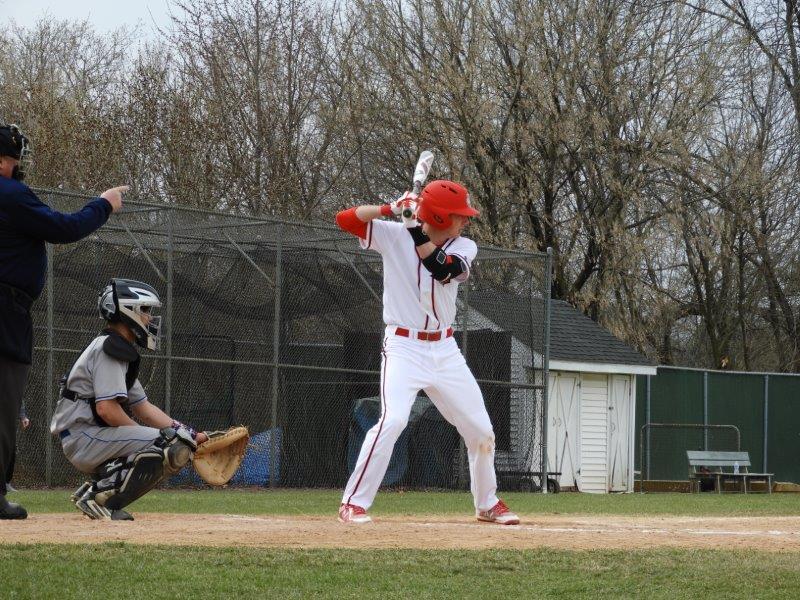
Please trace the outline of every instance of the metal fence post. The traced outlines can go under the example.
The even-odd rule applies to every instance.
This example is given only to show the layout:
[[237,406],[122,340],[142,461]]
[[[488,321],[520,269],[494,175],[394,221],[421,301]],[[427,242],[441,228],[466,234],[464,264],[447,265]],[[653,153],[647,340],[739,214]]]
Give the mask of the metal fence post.
[[279,388],[280,339],[281,315],[282,273],[281,265],[282,259],[282,239],[281,230],[279,227],[277,234],[275,277],[275,287],[273,329],[273,365],[271,418],[270,453],[269,476],[270,487],[276,487],[278,482],[276,476],[277,452],[277,411]]
[[[646,401],[645,424],[650,424],[652,416],[651,405],[651,375],[646,375]],[[646,433],[646,473],[643,472],[640,476],[645,475],[647,480],[650,481],[651,459],[651,447],[650,428],[647,428]],[[642,493],[644,493],[643,480],[640,484]],[[642,453],[641,461],[645,459],[644,453]]]
[[769,375],[764,375],[764,396],[763,419],[763,472],[766,473],[768,468],[768,421],[769,388]]
[[[708,371],[703,371],[703,425],[709,425],[708,397]],[[708,452],[708,429],[704,427],[704,450]]]
[[165,348],[166,354],[164,403],[165,401],[165,412],[170,415],[171,409],[171,390],[172,368],[173,344],[173,296],[174,262],[173,252],[174,248],[173,243],[173,218],[174,214],[171,210],[168,212],[167,249],[167,301],[166,316],[167,334]]
[[49,424],[52,418],[54,409],[54,388],[53,384],[54,376],[54,271],[53,267],[54,257],[53,245],[46,244],[47,252],[47,349],[46,383],[45,387],[47,414],[45,430],[46,468],[46,487],[52,487],[53,450],[52,437],[49,431]]
[[547,436],[549,389],[549,368],[550,334],[551,293],[553,262],[553,249],[548,246],[547,251],[545,274],[543,323],[544,327],[543,356],[543,363],[542,367],[543,375],[542,387],[543,393],[542,419],[541,426],[542,430],[541,485],[542,493],[547,494],[547,477],[548,473],[547,454]]
[[[465,360],[467,360],[468,346],[469,314],[469,292],[470,284],[469,279],[465,282],[464,293],[464,314],[462,342],[462,350]],[[467,479],[467,473],[466,464],[467,460],[466,445],[462,437],[459,444],[458,469],[458,487],[462,488],[466,487]]]

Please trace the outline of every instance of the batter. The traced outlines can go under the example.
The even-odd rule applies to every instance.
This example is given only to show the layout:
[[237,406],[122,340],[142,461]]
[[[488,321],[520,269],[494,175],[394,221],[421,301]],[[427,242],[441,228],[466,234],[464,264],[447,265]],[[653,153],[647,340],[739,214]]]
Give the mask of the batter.
[[[496,496],[495,441],[493,430],[480,389],[453,337],[452,323],[455,317],[458,285],[468,279],[471,264],[477,253],[477,244],[461,235],[470,218],[479,214],[470,204],[467,190],[461,184],[439,179],[427,185],[418,198],[409,192],[393,203],[381,206],[361,206],[342,211],[335,216],[339,227],[357,236],[362,248],[379,252],[383,259],[383,318],[386,325],[382,351],[380,390],[382,408],[380,420],[366,435],[355,467],[345,488],[339,512],[340,522],[361,524],[372,521],[368,513],[388,466],[395,443],[407,424],[414,399],[422,389],[447,421],[455,426],[464,440],[468,452],[471,487],[477,519],[500,524],[519,524],[519,518]],[[402,217],[402,222],[379,220],[393,215]]]

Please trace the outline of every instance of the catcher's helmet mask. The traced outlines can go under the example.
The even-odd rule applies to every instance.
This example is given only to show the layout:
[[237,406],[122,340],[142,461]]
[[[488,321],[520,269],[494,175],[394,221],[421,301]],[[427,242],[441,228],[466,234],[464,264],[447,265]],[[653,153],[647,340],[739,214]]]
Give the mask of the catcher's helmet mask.
[[154,314],[156,309],[160,308],[162,304],[156,290],[148,284],[137,281],[118,278],[114,278],[109,283],[100,293],[98,299],[98,309],[101,317],[110,322],[122,322],[132,330],[138,345],[151,350],[159,350],[161,337],[161,316]]
[[32,153],[28,138],[22,134],[18,126],[14,124],[0,125],[0,156],[8,156],[19,161],[19,164],[14,167],[12,174],[12,178],[19,181],[23,180],[27,171],[32,163],[31,158]]

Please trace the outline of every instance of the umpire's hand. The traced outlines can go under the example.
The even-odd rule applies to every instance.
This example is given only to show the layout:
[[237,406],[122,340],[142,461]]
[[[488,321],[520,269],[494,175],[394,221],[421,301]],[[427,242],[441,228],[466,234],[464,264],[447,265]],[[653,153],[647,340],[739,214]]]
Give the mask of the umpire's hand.
[[122,194],[128,191],[131,187],[125,185],[107,189],[100,197],[108,201],[112,208],[112,212],[117,212],[121,210],[122,206]]

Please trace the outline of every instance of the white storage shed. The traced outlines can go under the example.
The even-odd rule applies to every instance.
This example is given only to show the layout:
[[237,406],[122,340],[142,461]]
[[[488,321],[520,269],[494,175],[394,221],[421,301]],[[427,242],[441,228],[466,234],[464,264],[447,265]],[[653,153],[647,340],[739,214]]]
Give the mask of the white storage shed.
[[[635,429],[636,375],[656,375],[655,364],[566,302],[552,299],[548,398],[547,445],[548,472],[560,472],[558,479],[561,488],[593,493],[623,492],[634,491],[634,451],[638,438]],[[497,295],[474,293],[470,296],[470,321],[473,326],[511,333],[511,380],[525,380],[523,372],[531,360],[530,304],[510,294],[501,302],[497,302]],[[516,390],[511,391],[512,429],[517,432],[516,439],[525,440],[519,432],[534,426],[534,438],[540,439],[540,431]],[[509,454],[498,451],[497,464],[502,472],[506,464],[514,465],[521,448],[513,448]],[[542,305],[534,305],[536,328],[542,325]]]
[[548,470],[560,472],[560,487],[592,493],[623,492],[634,491],[634,451],[638,438],[635,431],[636,375],[656,375],[656,365],[566,302],[551,301],[551,336],[547,442]]

